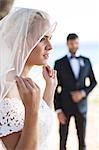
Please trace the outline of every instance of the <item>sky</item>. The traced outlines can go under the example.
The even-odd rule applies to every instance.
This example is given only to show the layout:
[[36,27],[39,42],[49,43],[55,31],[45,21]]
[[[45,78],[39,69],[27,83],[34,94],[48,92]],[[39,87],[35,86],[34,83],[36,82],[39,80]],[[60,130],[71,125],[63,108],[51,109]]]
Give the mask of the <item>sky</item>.
[[46,11],[57,21],[58,25],[54,34],[54,42],[63,43],[68,33],[70,33],[74,32],[78,34],[82,42],[95,42],[97,43],[99,39],[99,10],[98,8],[99,4],[99,0],[34,0],[15,0],[14,7],[26,7],[31,8],[44,10]]

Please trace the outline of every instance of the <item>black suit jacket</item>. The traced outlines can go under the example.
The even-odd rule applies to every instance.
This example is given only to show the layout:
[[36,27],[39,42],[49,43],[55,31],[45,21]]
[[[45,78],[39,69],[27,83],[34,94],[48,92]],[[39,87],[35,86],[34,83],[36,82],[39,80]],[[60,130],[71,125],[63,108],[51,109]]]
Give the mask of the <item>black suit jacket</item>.
[[[97,84],[95,78],[90,61],[89,59],[82,56],[80,56],[79,60],[83,60],[84,64],[82,67],[80,64],[80,70],[79,77],[77,80],[75,77],[70,64],[69,60],[67,56],[66,56],[62,58],[61,59],[56,61],[55,64],[54,69],[57,70],[58,84],[58,85],[55,92],[54,101],[55,110],[60,109],[67,115],[68,114],[74,113],[76,110],[80,112],[81,113],[86,113],[87,111],[87,97],[88,95],[96,85]],[[81,100],[80,102],[76,103],[74,103],[70,94],[71,91],[75,91],[78,90],[84,90],[86,93],[86,97]],[[90,79],[90,85],[88,87],[85,85],[85,81],[87,77]]]

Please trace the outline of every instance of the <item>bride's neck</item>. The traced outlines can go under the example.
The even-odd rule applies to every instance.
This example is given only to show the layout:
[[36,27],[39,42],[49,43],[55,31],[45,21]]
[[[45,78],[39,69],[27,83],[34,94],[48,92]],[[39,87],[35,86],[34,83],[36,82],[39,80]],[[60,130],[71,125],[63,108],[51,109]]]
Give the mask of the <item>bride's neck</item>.
[[27,77],[29,72],[30,71],[32,67],[30,66],[25,66],[21,75],[23,77]]

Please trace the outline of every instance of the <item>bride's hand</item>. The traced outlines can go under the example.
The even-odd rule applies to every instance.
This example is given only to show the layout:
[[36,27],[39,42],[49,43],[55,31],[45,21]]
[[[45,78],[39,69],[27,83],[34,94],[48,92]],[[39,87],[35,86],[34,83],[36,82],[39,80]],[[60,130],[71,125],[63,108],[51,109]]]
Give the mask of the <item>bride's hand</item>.
[[47,65],[48,66],[43,66],[43,76],[46,82],[46,87],[48,85],[49,86],[53,86],[51,87],[56,88],[57,84],[57,71],[52,69],[51,67]]
[[49,107],[52,107],[53,103],[55,90],[57,85],[57,74],[56,70],[51,69],[51,67],[49,66],[44,66],[43,69],[43,76],[46,82],[46,85],[43,97],[44,101],[45,100]]
[[31,110],[35,111],[33,112],[38,112],[40,100],[41,99],[40,96],[40,88],[29,78],[24,78],[16,76],[16,81],[19,93],[23,103],[26,109]]

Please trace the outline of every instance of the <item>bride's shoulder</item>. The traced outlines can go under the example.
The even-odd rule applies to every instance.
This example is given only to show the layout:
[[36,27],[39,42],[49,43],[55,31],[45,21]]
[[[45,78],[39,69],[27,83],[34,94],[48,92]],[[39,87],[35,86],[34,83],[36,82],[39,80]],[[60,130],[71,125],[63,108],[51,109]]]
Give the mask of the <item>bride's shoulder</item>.
[[15,101],[20,102],[20,99],[16,97],[6,97],[2,99],[0,99],[0,102],[4,103],[7,102],[14,102]]
[[4,110],[2,111],[8,110],[13,108],[14,109],[21,109],[19,108],[23,109],[23,105],[21,100],[16,97],[11,98],[5,97],[4,99],[0,99],[0,110]]

